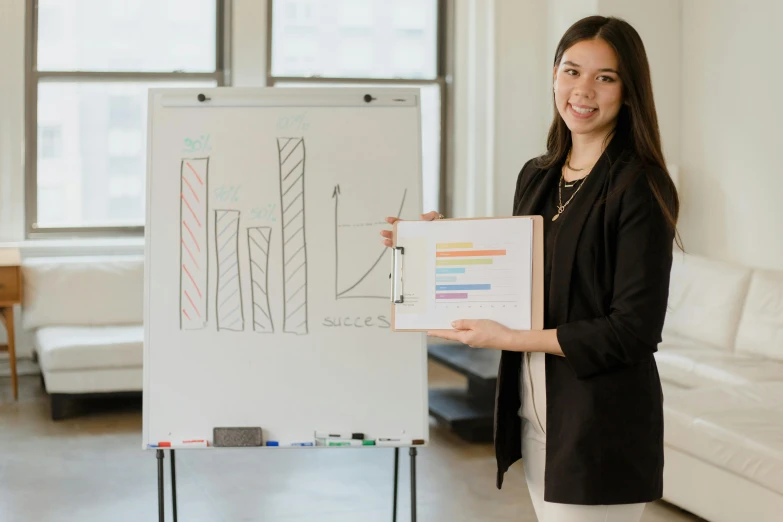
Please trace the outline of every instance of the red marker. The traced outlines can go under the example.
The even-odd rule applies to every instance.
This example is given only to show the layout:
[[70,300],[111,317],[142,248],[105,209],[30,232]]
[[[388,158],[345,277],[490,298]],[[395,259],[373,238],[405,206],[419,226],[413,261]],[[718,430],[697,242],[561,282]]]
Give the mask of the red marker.
[[197,440],[186,440],[173,442],[167,441],[162,441],[155,444],[149,444],[148,447],[151,448],[175,448],[173,449],[182,448],[205,447],[209,445],[207,440],[199,439]]

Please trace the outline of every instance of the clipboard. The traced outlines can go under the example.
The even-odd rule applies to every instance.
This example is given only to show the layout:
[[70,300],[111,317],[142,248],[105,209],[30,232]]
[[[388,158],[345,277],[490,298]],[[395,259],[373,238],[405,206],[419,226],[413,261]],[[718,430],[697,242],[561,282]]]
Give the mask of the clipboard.
[[537,330],[543,329],[544,275],[543,216],[514,216],[498,218],[443,219],[431,221],[399,221],[394,224],[391,257],[390,293],[392,330],[400,332],[422,332],[434,329],[452,329],[450,322],[457,319],[493,319],[511,328]]

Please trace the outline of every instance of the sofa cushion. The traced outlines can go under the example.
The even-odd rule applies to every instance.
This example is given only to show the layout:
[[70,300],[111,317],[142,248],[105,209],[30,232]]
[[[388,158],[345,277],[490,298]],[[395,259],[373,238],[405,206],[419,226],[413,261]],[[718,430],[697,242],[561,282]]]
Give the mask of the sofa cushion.
[[119,326],[69,327],[65,326],[45,327],[35,330],[34,343],[40,364],[44,372],[115,368],[141,368],[143,364],[143,350],[144,330],[142,325]]
[[86,257],[41,258],[25,260],[22,268],[24,292],[22,306],[22,326],[26,329],[59,325],[102,325],[141,324],[143,320],[144,272],[144,256],[118,256]]
[[721,352],[705,346],[686,346],[674,347],[670,346],[656,352],[655,357],[661,378],[684,387],[697,387],[719,385],[743,385],[758,382],[778,381],[783,383],[783,363],[755,356]]
[[755,270],[752,276],[748,293],[737,335],[736,350],[738,352],[768,357],[783,362],[783,271]]
[[736,334],[750,279],[751,269],[693,255],[686,255],[675,251],[671,272],[668,306],[664,328],[667,332],[690,338],[726,351],[733,351]]
[[658,347],[659,350],[676,349],[684,347],[696,347],[705,348],[713,351],[717,351],[715,347],[698,341],[697,340],[674,333],[668,330],[664,330],[662,333],[662,340]]
[[665,444],[729,471],[783,495],[783,382],[770,383],[759,383],[742,386],[726,386],[676,391],[671,391],[666,395],[664,404],[665,420]]
[[142,391],[143,387],[143,368],[108,368],[106,369],[96,369],[43,372],[46,390],[49,394],[58,393],[76,394],[87,393],[96,393]]

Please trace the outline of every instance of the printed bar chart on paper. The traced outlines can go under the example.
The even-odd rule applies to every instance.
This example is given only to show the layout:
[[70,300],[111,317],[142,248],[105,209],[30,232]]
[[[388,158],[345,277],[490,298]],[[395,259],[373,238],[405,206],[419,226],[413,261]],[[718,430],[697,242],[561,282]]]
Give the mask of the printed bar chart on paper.
[[521,329],[541,328],[543,300],[543,222],[539,216],[527,217],[400,222],[395,227],[396,250],[393,261],[394,276],[397,280],[397,296],[402,295],[402,302],[393,303],[393,326],[395,330],[451,329],[451,322],[457,319],[491,319],[512,328]]
[[504,303],[514,307],[521,296],[515,291],[515,275],[514,267],[509,265],[508,251],[505,247],[491,248],[483,243],[458,242],[454,243],[438,243],[435,247],[435,302],[440,304],[457,303]]

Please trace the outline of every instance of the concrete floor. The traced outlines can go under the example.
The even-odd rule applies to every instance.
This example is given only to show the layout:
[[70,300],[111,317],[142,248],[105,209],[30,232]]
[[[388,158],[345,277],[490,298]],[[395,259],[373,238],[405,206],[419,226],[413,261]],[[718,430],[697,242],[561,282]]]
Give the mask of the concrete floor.
[[[9,378],[0,378],[0,522],[106,522],[157,521],[157,464],[154,452],[141,450],[141,400],[99,402],[86,416],[52,423],[47,398],[36,376],[22,376],[19,402],[12,401]],[[242,521],[309,522],[358,522],[391,521],[392,515],[393,449],[346,448],[334,451],[317,450],[265,451],[223,449],[206,452],[180,450],[176,455],[179,520],[190,522]],[[420,449],[417,460],[418,494],[418,520],[431,522],[494,521],[534,522],[535,517],[525,483],[521,464],[516,464],[508,474],[502,492],[495,488],[495,463],[491,444],[469,444],[433,424],[430,447]],[[642,522],[698,521],[702,520],[661,501],[647,506]],[[399,521],[410,520],[409,481],[409,455],[401,450]],[[432,386],[459,384],[460,376],[433,364],[429,371]],[[166,453],[166,520],[172,520],[169,475],[169,459]]]

